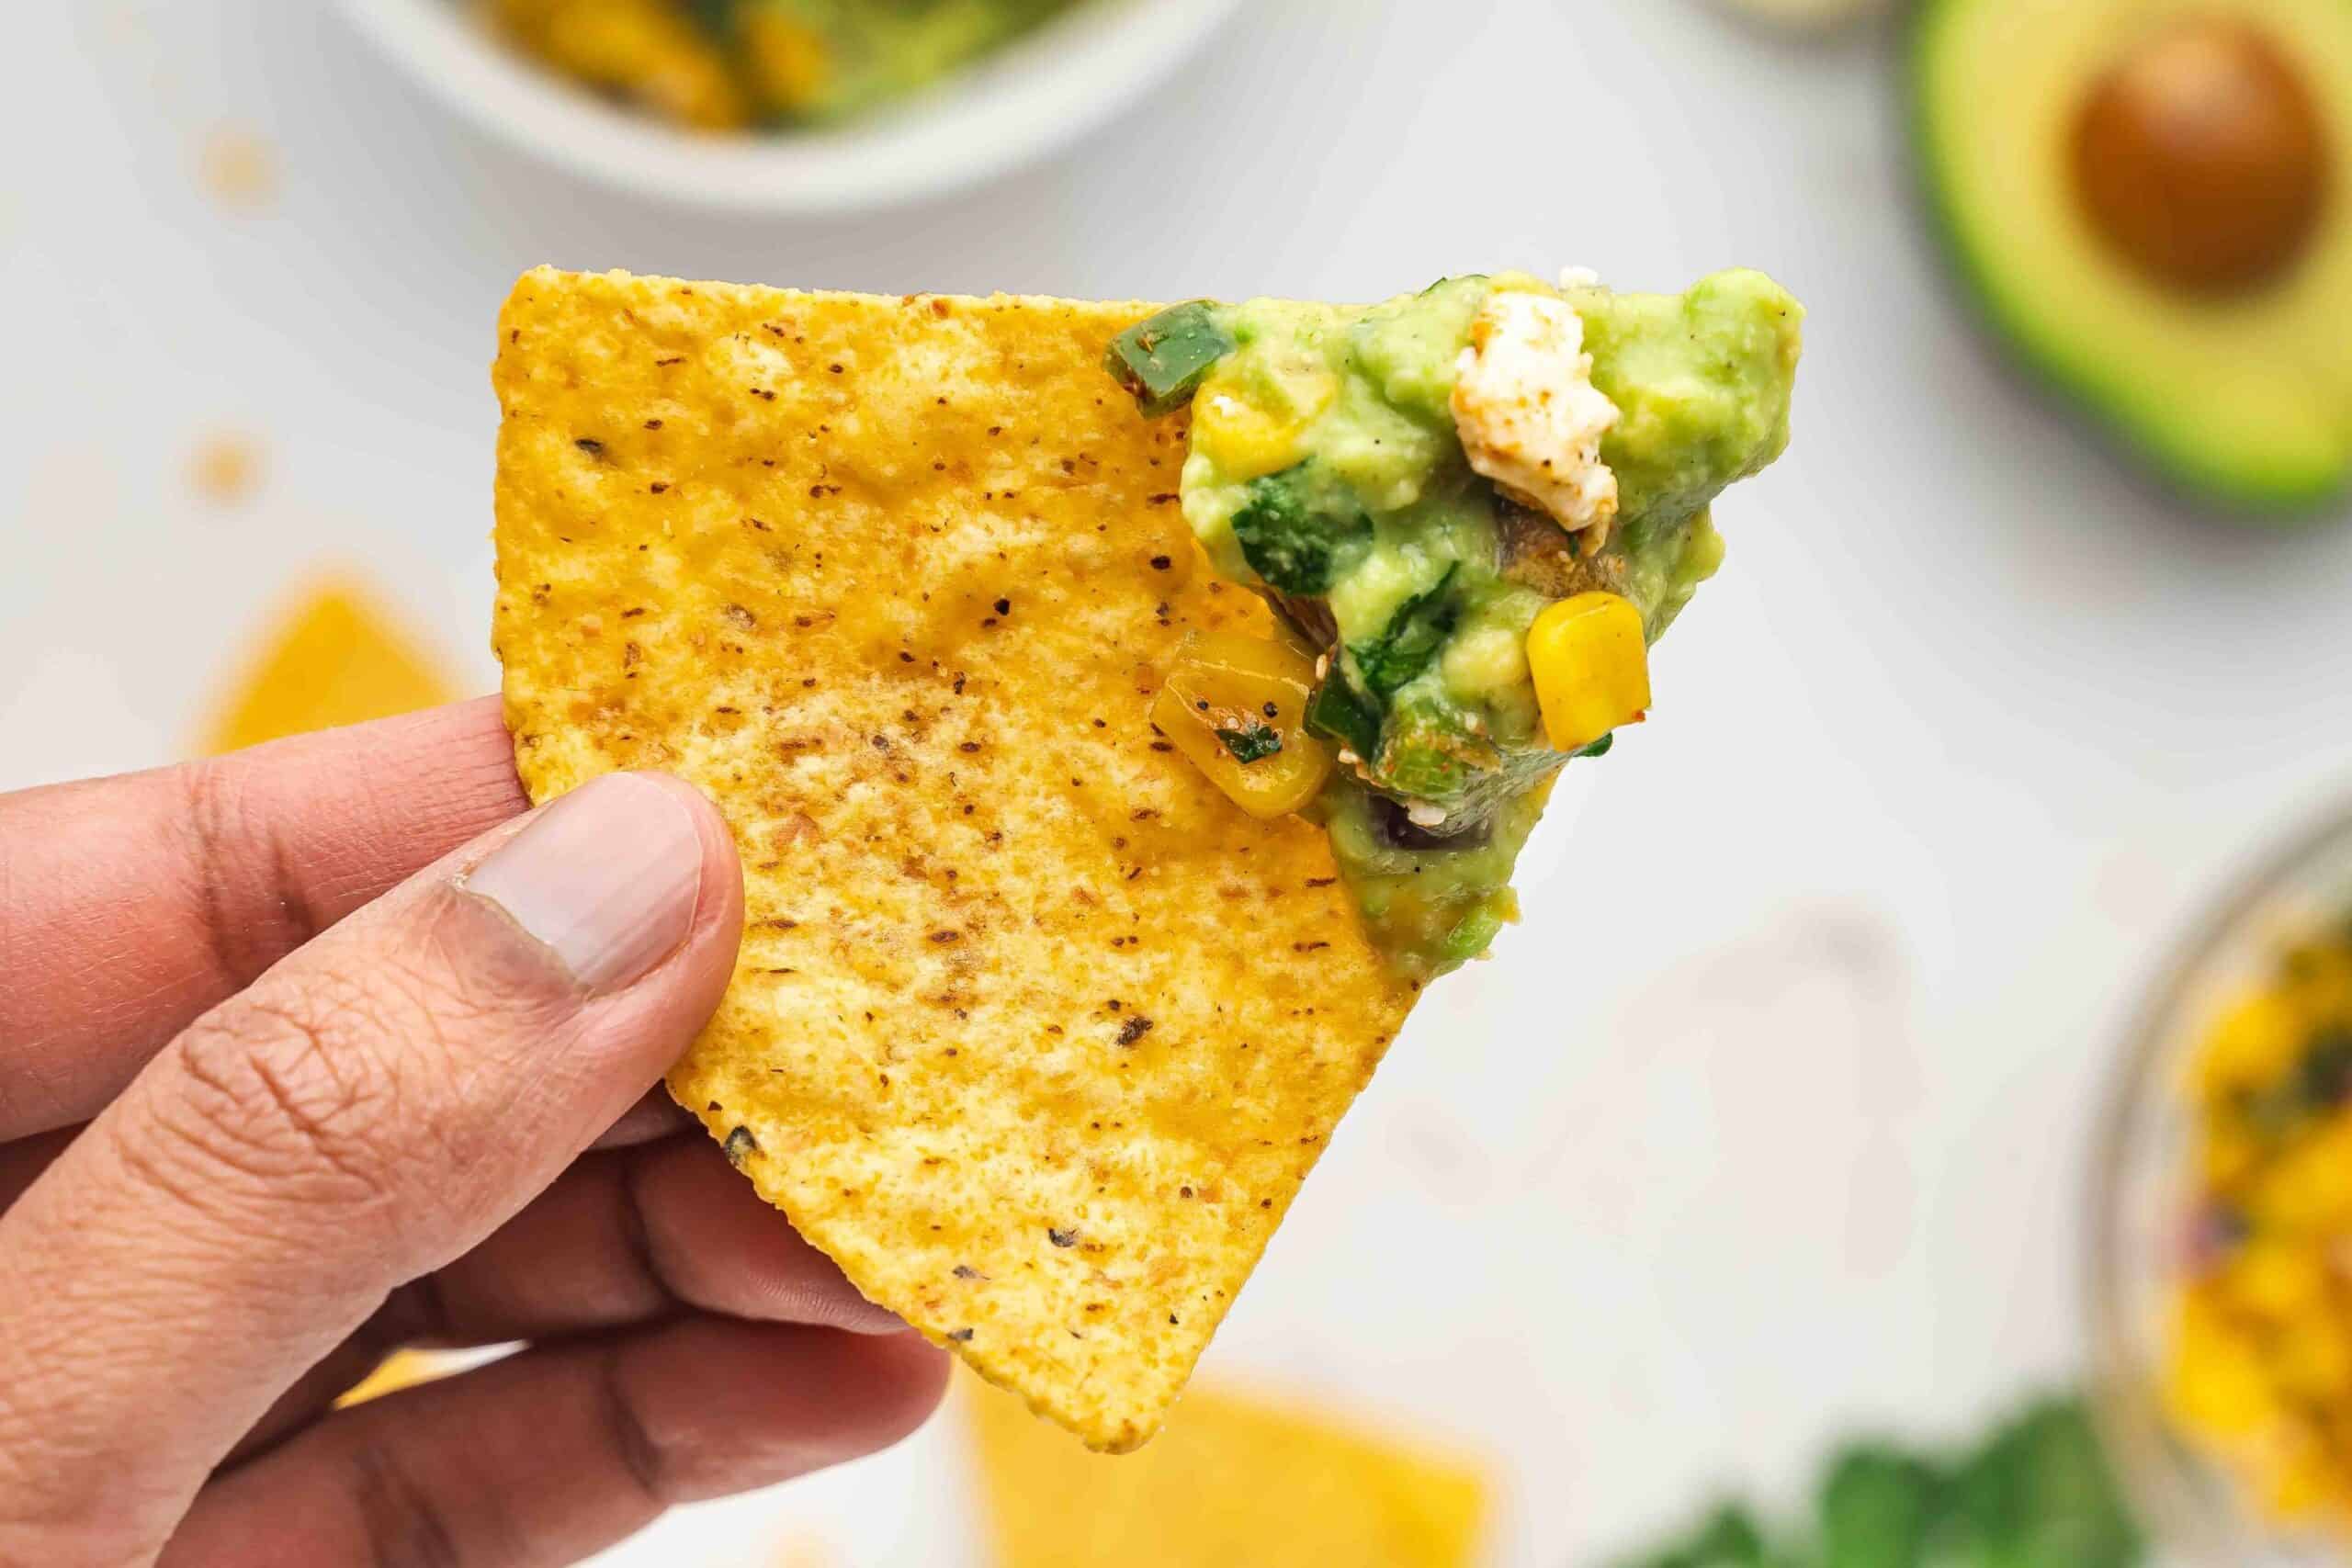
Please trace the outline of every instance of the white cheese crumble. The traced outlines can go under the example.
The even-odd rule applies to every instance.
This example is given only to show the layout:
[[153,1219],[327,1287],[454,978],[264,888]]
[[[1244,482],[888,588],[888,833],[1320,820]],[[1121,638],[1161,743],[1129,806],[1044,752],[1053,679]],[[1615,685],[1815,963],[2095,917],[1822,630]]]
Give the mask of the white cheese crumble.
[[1592,529],[1595,547],[1604,539],[1619,502],[1615,476],[1598,456],[1601,439],[1620,416],[1615,404],[1590,383],[1591,357],[1582,350],[1582,322],[1569,304],[1553,295],[1505,289],[1490,295],[1472,321],[1469,344],[1460,357],[1450,407],[1469,464],[1516,500],[1547,513],[1570,533]]

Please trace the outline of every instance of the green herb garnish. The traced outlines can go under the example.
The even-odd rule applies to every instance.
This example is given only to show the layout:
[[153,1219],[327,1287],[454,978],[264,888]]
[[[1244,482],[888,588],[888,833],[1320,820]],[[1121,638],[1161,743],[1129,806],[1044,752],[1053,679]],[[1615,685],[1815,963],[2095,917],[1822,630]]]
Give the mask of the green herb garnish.
[[1272,728],[1251,719],[1239,728],[1219,728],[1215,731],[1217,739],[1237,761],[1246,765],[1280,753],[1283,750],[1279,733]]
[[1344,744],[1360,759],[1369,761],[1378,750],[1382,716],[1378,705],[1354,686],[1342,669],[1334,663],[1310,702],[1304,722],[1310,732]]
[[1349,650],[1371,692],[1385,696],[1399,688],[1426,668],[1443,645],[1460,613],[1449,591],[1459,566],[1453,563],[1436,584],[1401,605],[1379,636],[1352,646]]
[[1766,1530],[1741,1504],[1719,1507],[1689,1532],[1662,1547],[1624,1561],[1622,1568],[2134,1568],[2143,1549],[2083,1405],[2072,1398],[2052,1398],[2034,1405],[1966,1452],[1942,1456],[1877,1438],[1852,1442],[1833,1458],[1821,1481],[1814,1518],[1781,1531]]
[[1360,514],[1346,520],[1311,510],[1301,494],[1302,466],[1250,481],[1244,504],[1230,521],[1235,539],[1249,565],[1268,585],[1283,593],[1298,596],[1319,596],[1330,589],[1340,552],[1351,543],[1371,538],[1373,528],[1369,518]]

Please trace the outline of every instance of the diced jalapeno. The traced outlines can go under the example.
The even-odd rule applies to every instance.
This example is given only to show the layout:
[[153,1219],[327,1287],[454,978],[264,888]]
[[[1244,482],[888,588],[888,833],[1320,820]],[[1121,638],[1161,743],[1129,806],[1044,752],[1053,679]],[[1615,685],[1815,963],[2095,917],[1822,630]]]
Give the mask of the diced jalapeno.
[[1392,706],[1383,728],[1380,748],[1371,762],[1374,786],[1397,797],[1451,807],[1461,800],[1476,777],[1496,769],[1501,759],[1495,748],[1464,732],[1456,717],[1433,702],[1412,702]]
[[1464,915],[1445,938],[1439,949],[1439,958],[1447,963],[1463,962],[1484,953],[1507,919],[1491,903],[1481,903]]
[[1216,362],[1236,346],[1233,339],[1217,319],[1213,304],[1198,300],[1174,306],[1125,331],[1112,341],[1104,367],[1136,399],[1147,415],[1159,416],[1186,404]]

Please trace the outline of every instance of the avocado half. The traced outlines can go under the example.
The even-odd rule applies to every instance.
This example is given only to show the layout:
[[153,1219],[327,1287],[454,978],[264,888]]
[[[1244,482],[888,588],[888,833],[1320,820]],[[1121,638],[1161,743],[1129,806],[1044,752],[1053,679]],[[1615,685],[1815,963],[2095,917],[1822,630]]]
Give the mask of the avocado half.
[[1984,316],[2017,355],[2090,412],[2176,487],[2236,512],[2284,520],[2308,515],[2352,490],[2352,0],[1920,0],[1911,17],[1908,76],[1919,171],[1950,254]]

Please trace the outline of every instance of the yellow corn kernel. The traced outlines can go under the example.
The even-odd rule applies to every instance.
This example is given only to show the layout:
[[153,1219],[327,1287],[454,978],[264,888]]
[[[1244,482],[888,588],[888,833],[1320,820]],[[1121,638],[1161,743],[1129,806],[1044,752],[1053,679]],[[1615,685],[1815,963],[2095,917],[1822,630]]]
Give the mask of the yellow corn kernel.
[[831,62],[825,38],[811,27],[797,20],[781,8],[765,6],[745,13],[741,23],[745,67],[762,97],[773,107],[788,112],[804,112],[820,98],[831,76]]
[[1302,456],[1300,442],[1306,426],[1329,403],[1337,386],[1327,371],[1283,375],[1272,389],[1261,389],[1256,382],[1238,376],[1212,377],[1200,389],[1193,402],[1191,435],[1193,449],[1204,453],[1229,479],[1241,480],[1273,473],[1295,465]]
[[2324,1306],[2284,1327],[2275,1344],[2274,1354],[2278,1380],[2288,1392],[2305,1399],[2340,1404],[2346,1393],[2352,1392],[2352,1337],[2331,1307]]
[[2199,1159],[2201,1182],[2209,1190],[2226,1191],[2236,1187],[2254,1172],[2262,1156],[2262,1145],[2252,1136],[2233,1127],[2216,1125],[2209,1127],[2200,1144]]
[[2276,991],[2259,991],[2245,996],[2219,1017],[2206,1033],[2196,1065],[2198,1089],[2209,1098],[2220,1098],[2237,1089],[2263,1085],[2280,1077],[2294,1063],[2302,1044],[2303,1030],[2296,1010]]
[[1272,818],[1295,811],[1314,798],[1333,764],[1329,749],[1304,729],[1305,712],[1316,688],[1313,664],[1305,655],[1283,643],[1232,633],[1193,634],[1186,639],[1150,712],[1157,728],[1241,808],[1259,818]]
[[701,130],[739,129],[749,118],[748,107],[727,63],[691,21],[665,0],[492,0],[491,14],[512,40],[563,74],[629,100],[661,117]]
[[2257,1239],[2246,1245],[2223,1271],[2222,1281],[2235,1305],[2257,1316],[2282,1323],[2301,1314],[2324,1308],[2328,1292],[2326,1268],[2312,1250],[2281,1240]]
[[1527,636],[1526,651],[1549,744],[1556,751],[1580,750],[1620,726],[1643,719],[1651,702],[1645,632],[1640,613],[1631,602],[1616,594],[1592,591],[1554,603],[1538,615]]
[[2340,1119],[2319,1126],[2273,1159],[2256,1179],[2252,1190],[2252,1213],[2259,1230],[2312,1233],[2352,1226],[2352,1120]]
[[2165,1392],[2173,1414],[2185,1427],[2222,1438],[2240,1437],[2254,1430],[2275,1414],[2278,1405],[2256,1346],[2225,1315],[2194,1294],[2184,1302],[2175,1334],[2171,1374]]
[[2341,1504],[2342,1480],[2324,1444],[2305,1433],[2278,1434],[2264,1445],[2257,1477],[2265,1509],[2273,1519],[2290,1524],[2313,1518],[2331,1504]]

